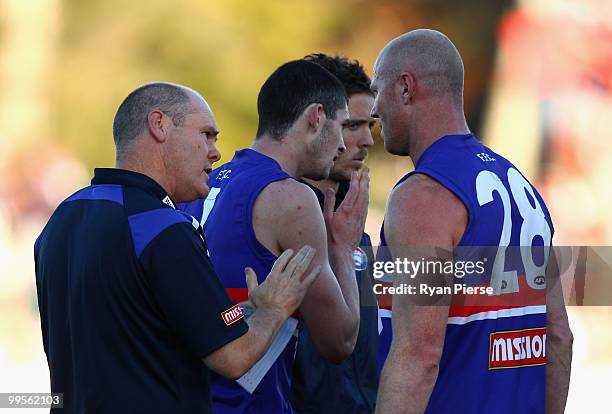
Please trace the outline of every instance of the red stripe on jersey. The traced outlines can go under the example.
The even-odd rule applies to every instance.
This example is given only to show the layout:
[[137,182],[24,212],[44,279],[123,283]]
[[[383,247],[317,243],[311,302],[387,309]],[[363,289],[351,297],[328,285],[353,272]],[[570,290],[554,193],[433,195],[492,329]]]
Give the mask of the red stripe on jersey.
[[453,295],[451,307],[449,311],[449,316],[459,316],[463,317],[482,312],[525,307],[530,306],[539,306],[546,305],[546,289],[535,289],[529,286],[524,275],[518,275],[518,281],[519,287],[517,292],[513,293],[506,293],[499,295],[494,295],[478,294],[470,295],[461,293]]
[[[493,296],[480,293],[476,294],[468,294],[458,293],[453,295],[452,302],[449,312],[449,317],[464,317],[483,312],[519,308],[529,306],[539,306],[546,305],[546,289],[533,289],[527,284],[525,276],[519,274],[518,278],[519,290],[515,293],[509,293]],[[387,293],[376,295],[379,309],[385,309],[392,310],[392,295]],[[386,287],[393,286],[393,282],[387,282],[377,281],[376,283]],[[487,287],[489,284],[486,284],[481,287]]]

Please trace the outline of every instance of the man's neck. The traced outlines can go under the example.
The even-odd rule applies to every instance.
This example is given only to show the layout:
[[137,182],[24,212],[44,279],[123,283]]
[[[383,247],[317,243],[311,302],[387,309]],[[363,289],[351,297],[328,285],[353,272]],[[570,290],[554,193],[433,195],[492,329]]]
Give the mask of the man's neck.
[[[452,107],[443,106],[445,107],[430,107],[423,111],[424,115],[419,123],[424,127],[420,130],[415,131],[415,134],[410,143],[409,154],[412,160],[415,165],[428,147],[441,138],[448,135],[464,135],[470,133],[462,108],[460,110]],[[443,113],[445,116],[438,116]]]
[[147,176],[157,182],[166,192],[172,199],[176,199],[173,193],[169,175],[163,172],[163,168],[155,163],[147,162],[136,155],[119,159],[116,159],[115,168],[136,172]]
[[300,178],[301,174],[299,163],[299,150],[295,148],[291,141],[285,137],[281,140],[277,140],[266,136],[262,136],[254,141],[250,148],[273,159],[278,162],[281,168],[289,175],[296,178]]

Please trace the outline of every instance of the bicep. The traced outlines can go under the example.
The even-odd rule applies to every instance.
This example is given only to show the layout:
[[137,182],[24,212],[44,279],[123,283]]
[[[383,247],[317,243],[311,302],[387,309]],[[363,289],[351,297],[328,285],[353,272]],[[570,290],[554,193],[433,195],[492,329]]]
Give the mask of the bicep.
[[326,320],[326,315],[342,307],[342,292],[330,265],[328,252],[327,233],[322,212],[315,195],[309,188],[302,184],[290,181],[271,185],[264,190],[257,201],[254,210],[254,215],[264,219],[260,226],[274,229],[272,239],[278,246],[281,252],[287,249],[297,251],[306,244],[316,249],[316,254],[306,274],[316,267],[321,266],[320,274],[315,281],[309,288],[300,308],[305,321],[308,327],[313,329],[318,322]]
[[282,250],[289,249],[297,251],[306,244],[316,249],[316,254],[306,274],[317,266],[321,266],[321,271],[318,277],[309,289],[300,308],[307,324],[312,324],[312,319],[321,319],[315,315],[322,309],[330,309],[342,295],[337,281],[329,262],[327,234],[322,213],[314,194],[305,194],[303,203],[293,211],[287,211],[282,221],[284,225],[278,227],[277,239]]
[[321,265],[321,271],[319,276],[309,289],[304,302],[319,298],[323,301],[327,298],[334,298],[334,289],[340,291],[329,262],[327,238],[327,234],[321,209],[314,193],[308,187],[303,184],[292,181],[274,183],[267,187],[260,195],[255,204],[253,214],[257,217],[256,228],[256,233],[261,234],[258,230],[272,231],[268,243],[278,246],[279,253],[287,249],[297,251],[307,244],[317,250],[306,274],[316,267]]
[[297,251],[305,245],[308,245],[316,249],[316,254],[311,265],[312,268],[319,265],[325,267],[325,265],[329,266],[327,243],[327,235],[322,214],[314,194],[303,193],[301,199],[285,205],[278,220],[275,233],[276,239],[281,250],[291,249]]
[[[427,264],[452,260],[452,251],[458,235],[464,231],[468,213],[462,203],[447,190],[425,178],[418,178],[395,190],[390,198],[385,217],[385,235],[392,259]],[[413,277],[402,273],[395,273],[394,278],[394,286],[409,285],[413,290],[411,294],[395,294],[393,298],[393,327],[395,346],[401,346],[422,357],[430,356],[435,357],[440,355],[444,340],[451,296],[444,291],[444,287],[452,287],[453,276],[434,271],[422,272]],[[439,269],[444,266],[433,266],[429,269]]]

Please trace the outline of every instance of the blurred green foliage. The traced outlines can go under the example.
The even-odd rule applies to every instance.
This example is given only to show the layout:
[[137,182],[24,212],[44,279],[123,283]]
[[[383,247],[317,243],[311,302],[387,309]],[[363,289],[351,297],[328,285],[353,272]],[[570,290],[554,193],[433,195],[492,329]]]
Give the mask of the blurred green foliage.
[[[494,45],[491,35],[501,9],[508,1],[473,2],[419,1],[323,1],[238,0],[176,1],[62,0],[61,35],[51,90],[55,137],[73,148],[89,166],[112,163],[111,126],[113,113],[123,97],[138,84],[160,79],[187,84],[199,91],[210,101],[223,133],[221,147],[225,151],[248,145],[256,127],[256,97],[259,87],[272,70],[284,62],[315,51],[340,52],[361,59],[370,71],[376,52],[391,38],[418,25],[442,26],[458,44],[466,43],[465,37],[479,42],[461,51],[471,60],[473,55]],[[364,44],[359,32],[375,32],[371,44]],[[480,36],[471,36],[476,29]]]
[[[309,1],[254,0],[250,1],[226,0],[125,1],[113,0],[61,0],[60,37],[54,65],[50,70],[49,92],[53,140],[71,149],[89,167],[113,165],[112,118],[121,100],[138,85],[155,80],[163,80],[187,84],[202,93],[213,109],[221,132],[219,146],[226,162],[236,149],[250,145],[257,124],[256,101],[259,88],[269,74],[280,64],[312,52],[339,53],[361,61],[370,74],[377,53],[386,42],[403,32],[419,27],[431,27],[444,31],[456,42],[466,61],[466,91],[468,120],[478,124],[492,65],[497,21],[510,0],[422,1],[313,0]],[[371,163],[378,164],[386,155],[380,142],[373,151]],[[382,193],[375,201],[382,205],[385,199]]]
[[321,48],[336,17],[333,8],[323,1],[299,2],[271,1],[177,1],[171,2],[66,0],[64,4],[62,35],[52,90],[55,137],[77,151],[78,156],[90,166],[113,164],[113,153],[111,124],[114,111],[126,94],[140,84],[154,80],[166,80],[188,85],[202,93],[212,106],[221,130],[220,149],[227,155],[235,149],[249,144],[256,128],[256,97],[260,86],[268,75],[280,64]]

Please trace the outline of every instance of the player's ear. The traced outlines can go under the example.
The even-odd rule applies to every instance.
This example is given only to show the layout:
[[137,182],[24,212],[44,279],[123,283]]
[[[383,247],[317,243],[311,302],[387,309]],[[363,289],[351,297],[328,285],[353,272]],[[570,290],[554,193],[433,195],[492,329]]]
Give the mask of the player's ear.
[[305,110],[304,115],[305,119],[308,129],[317,132],[321,129],[326,119],[322,104],[316,103],[310,104]]
[[151,136],[158,142],[166,142],[168,135],[169,124],[170,118],[161,111],[158,110],[150,111],[147,117],[147,127]]
[[399,84],[401,91],[401,102],[406,105],[410,104],[415,94],[416,90],[416,83],[415,78],[413,74],[409,72],[401,72],[399,79]]

